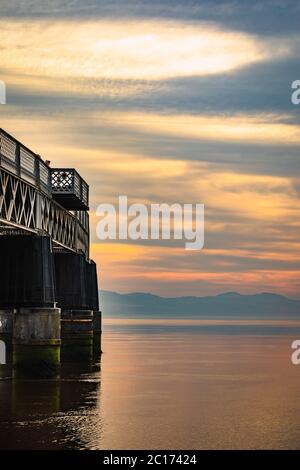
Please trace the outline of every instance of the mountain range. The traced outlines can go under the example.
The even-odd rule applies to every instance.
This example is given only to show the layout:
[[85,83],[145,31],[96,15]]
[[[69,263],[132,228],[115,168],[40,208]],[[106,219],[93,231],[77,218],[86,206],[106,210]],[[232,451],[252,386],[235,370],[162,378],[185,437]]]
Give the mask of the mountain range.
[[280,295],[269,293],[263,293],[252,295],[244,295],[234,292],[230,292],[214,296],[196,297],[197,296],[175,297],[163,297],[147,293],[133,293],[123,294],[107,291],[100,291],[100,299],[101,309],[104,316],[129,317],[162,317],[166,316],[171,317],[195,318],[200,317],[245,317],[249,318],[258,317],[278,318],[297,317],[300,319],[300,300],[294,300]]

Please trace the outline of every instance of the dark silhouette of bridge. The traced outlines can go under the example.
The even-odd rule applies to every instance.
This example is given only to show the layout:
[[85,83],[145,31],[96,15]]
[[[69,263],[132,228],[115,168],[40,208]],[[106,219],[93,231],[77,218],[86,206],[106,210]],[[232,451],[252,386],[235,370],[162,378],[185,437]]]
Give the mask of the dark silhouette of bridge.
[[[11,335],[16,351],[16,362],[24,366],[25,357],[29,352],[28,346],[35,346],[33,357],[37,356],[37,346],[60,347],[61,335],[82,340],[101,334],[101,315],[99,309],[96,265],[89,257],[89,188],[87,184],[74,168],[53,168],[38,155],[5,131],[0,128],[0,329],[0,334]],[[43,364],[45,361],[44,347],[41,354]]]
[[1,233],[14,230],[50,236],[55,248],[62,248],[66,250],[85,254],[87,259],[89,255],[89,223],[88,210],[89,188],[85,181],[81,178],[75,169],[65,169],[51,168],[37,155],[0,128],[0,229]]

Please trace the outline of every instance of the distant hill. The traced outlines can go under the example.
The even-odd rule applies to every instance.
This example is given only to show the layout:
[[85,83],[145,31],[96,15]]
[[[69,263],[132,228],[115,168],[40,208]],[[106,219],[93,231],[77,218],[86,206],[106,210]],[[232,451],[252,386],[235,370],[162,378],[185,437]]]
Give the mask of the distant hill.
[[108,291],[100,291],[100,298],[101,308],[105,316],[130,317],[157,316],[181,317],[185,318],[206,317],[216,316],[229,318],[232,317],[262,317],[275,318],[298,317],[300,320],[300,300],[293,300],[280,295],[268,293],[264,293],[253,295],[243,295],[234,292],[230,292],[216,296],[198,297],[181,297],[167,298],[147,293],[140,293],[120,294]]

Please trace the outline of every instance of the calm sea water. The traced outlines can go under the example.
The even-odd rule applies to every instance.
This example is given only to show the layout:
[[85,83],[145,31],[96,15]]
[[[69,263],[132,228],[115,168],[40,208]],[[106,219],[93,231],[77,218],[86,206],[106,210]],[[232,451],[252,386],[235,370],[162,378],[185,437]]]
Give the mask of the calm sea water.
[[62,364],[61,379],[44,381],[12,380],[8,367],[0,382],[0,448],[61,449],[159,449],[167,448],[192,449],[218,449],[259,448],[300,449],[300,367],[291,364],[291,341],[300,338],[300,322],[272,322],[267,325],[262,322],[213,321],[118,320],[105,321],[101,361]]

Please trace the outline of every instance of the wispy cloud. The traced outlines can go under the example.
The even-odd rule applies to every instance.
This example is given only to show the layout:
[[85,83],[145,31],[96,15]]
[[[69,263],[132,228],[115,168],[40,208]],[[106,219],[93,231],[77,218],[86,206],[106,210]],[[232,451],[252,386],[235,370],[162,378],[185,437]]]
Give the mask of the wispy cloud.
[[[297,14],[288,13],[282,2],[277,2],[271,19],[271,10],[265,1],[243,2],[229,1],[195,1],[107,2],[98,0],[62,2],[29,1],[27,8],[5,0],[0,9],[10,17],[0,20],[0,78],[7,80],[8,104],[1,108],[1,125],[55,165],[75,166],[91,185],[91,220],[92,256],[98,261],[102,287],[111,290],[145,290],[165,294],[205,294],[235,289],[244,292],[271,290],[296,296],[299,291],[299,147],[300,143],[299,114],[290,104],[290,82],[298,76],[297,51],[300,35],[294,24]],[[206,242],[204,251],[190,255],[177,244],[171,242],[151,244],[98,242],[95,233],[96,222],[95,209],[100,202],[116,202],[119,193],[128,194],[130,202],[203,202],[206,207]],[[281,17],[283,28],[278,32]],[[268,23],[278,25],[268,29]]]
[[[268,145],[272,144],[291,145],[300,144],[300,129],[298,125],[289,122],[289,118],[292,122],[292,116],[278,115],[254,115],[240,114],[232,116],[220,115],[218,116],[206,115],[155,114],[150,112],[144,113],[124,112],[120,111],[116,113],[112,112],[105,114],[101,113],[101,119],[106,118],[113,125],[117,123],[118,126],[142,131],[151,134],[174,135],[188,138],[226,142],[231,142],[258,143]],[[100,115],[96,115],[96,119],[100,119]]]
[[136,22],[128,21],[48,21],[1,21],[0,26],[0,38],[3,70],[12,68],[17,72],[41,77],[78,78],[130,79],[157,80],[178,77],[201,76],[229,72],[258,62],[292,54],[294,50],[291,40],[266,39],[261,40],[249,34],[237,31],[223,30],[217,26],[201,23],[151,21],[147,20]]

